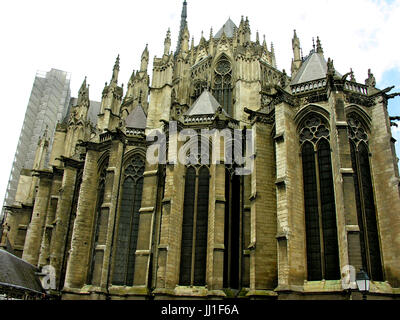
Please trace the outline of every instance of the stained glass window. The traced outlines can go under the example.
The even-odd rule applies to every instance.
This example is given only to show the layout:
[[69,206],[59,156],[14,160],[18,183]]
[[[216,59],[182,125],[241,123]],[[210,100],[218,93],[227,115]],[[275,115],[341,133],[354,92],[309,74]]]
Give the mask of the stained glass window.
[[113,276],[112,283],[115,285],[132,286],[134,278],[135,256],[137,243],[139,220],[139,213],[141,202],[143,187],[143,175],[145,166],[145,162],[141,157],[137,156],[129,163],[124,172],[124,181],[122,185],[122,194],[119,218],[118,222],[117,237],[115,250]]
[[213,93],[218,102],[220,103],[223,108],[229,115],[233,116],[232,99],[232,94],[233,90],[232,83],[232,65],[226,57],[222,57],[217,64],[215,69],[214,78],[214,82]]
[[330,133],[327,125],[318,116],[310,115],[305,121],[300,134],[300,142],[302,146],[303,179],[304,189],[305,217],[308,281],[324,280],[333,280],[340,279],[340,273],[338,243],[335,202],[329,137]]
[[350,140],[351,152],[351,157],[354,174],[354,183],[357,209],[358,223],[360,230],[360,240],[363,269],[366,271],[371,279],[377,281],[383,281],[383,274],[380,249],[378,229],[376,213],[375,209],[374,196],[369,158],[368,141],[368,135],[360,120],[356,114],[351,114],[348,119],[348,131]]
[[179,284],[189,286],[189,285],[202,286],[206,284],[207,239],[208,233],[209,178],[209,169],[205,166],[199,166],[195,167],[189,166],[186,171],[185,182],[184,205],[181,247],[180,276]]
[[225,208],[224,231],[224,245],[225,249],[224,254],[224,269],[223,284],[224,288],[239,289],[239,279],[240,261],[241,263],[240,254],[241,247],[240,244],[240,204],[241,197],[240,190],[240,177],[234,174],[234,169],[228,168],[227,167],[225,177]]

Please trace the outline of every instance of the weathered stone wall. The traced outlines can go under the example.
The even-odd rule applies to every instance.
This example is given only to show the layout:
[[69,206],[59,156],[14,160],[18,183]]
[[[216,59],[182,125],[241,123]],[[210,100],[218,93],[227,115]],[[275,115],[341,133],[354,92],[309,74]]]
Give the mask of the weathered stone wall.
[[400,287],[400,214],[399,181],[394,160],[396,156],[393,151],[391,144],[391,128],[386,104],[382,100],[382,96],[375,99],[376,104],[371,108],[372,121],[372,125],[370,141],[370,148],[371,156],[370,160],[375,194],[375,198],[378,224],[378,231],[380,235],[380,241],[384,272],[385,279],[394,287]]

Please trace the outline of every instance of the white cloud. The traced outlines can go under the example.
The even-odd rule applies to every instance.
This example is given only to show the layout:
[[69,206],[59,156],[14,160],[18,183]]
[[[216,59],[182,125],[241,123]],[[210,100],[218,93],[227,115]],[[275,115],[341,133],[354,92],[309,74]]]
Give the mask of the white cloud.
[[[171,27],[173,44],[171,49],[175,50],[182,0],[146,1],[118,0],[110,1],[71,0],[67,1],[41,0],[15,0],[0,2],[0,24],[2,48],[0,52],[0,87],[3,115],[0,121],[0,129],[3,142],[0,178],[0,202],[5,191],[6,185],[36,70],[61,69],[72,73],[72,93],[75,97],[84,76],[88,76],[91,99],[99,100],[105,82],[110,80],[112,68],[117,54],[121,55],[120,82],[127,83],[132,70],[139,67],[141,53],[148,42],[151,58],[161,54],[166,30]],[[253,39],[258,29],[261,39],[264,33],[268,42],[273,41],[277,57],[278,68],[289,71],[292,57],[291,40],[295,28],[300,38],[305,56],[312,47],[312,37],[320,36],[326,57],[332,57],[339,72],[346,73],[352,67],[359,82],[363,82],[367,75],[367,71],[370,67],[379,82],[385,70],[395,67],[400,68],[400,42],[396,41],[400,17],[400,2],[396,1],[390,5],[381,0],[326,0],[280,1],[250,0],[244,1],[212,0],[188,0],[188,17],[189,29],[197,45],[202,29],[207,38],[211,26],[215,34],[229,16],[239,25],[241,15],[249,17]]]

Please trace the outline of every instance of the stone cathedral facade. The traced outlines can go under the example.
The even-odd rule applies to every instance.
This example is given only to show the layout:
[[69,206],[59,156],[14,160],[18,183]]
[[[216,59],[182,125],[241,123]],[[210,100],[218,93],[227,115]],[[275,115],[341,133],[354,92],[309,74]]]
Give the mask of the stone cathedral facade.
[[[400,298],[400,199],[398,166],[387,108],[388,100],[397,95],[378,89],[371,71],[364,83],[356,82],[352,71],[343,75],[336,71],[332,60],[326,58],[319,38],[307,57],[302,57],[299,37],[294,32],[291,76],[277,68],[273,46],[260,41],[258,33],[252,41],[249,20],[242,18],[238,27],[229,19],[215,35],[211,32],[207,40],[203,35],[197,45],[189,37],[185,0],[177,49],[171,53],[170,31],[166,34],[163,56],[154,58],[151,84],[148,70],[149,54],[147,45],[142,55],[140,70],[134,71],[125,90],[118,84],[119,56],[115,63],[110,82],[104,87],[100,112],[95,127],[88,120],[89,88],[84,79],[77,102],[64,122],[57,124],[49,167],[42,166],[49,140],[46,135],[39,140],[34,169],[22,171],[15,204],[6,208],[7,216],[1,243],[35,266],[53,266],[56,277],[55,293],[63,299],[215,299],[231,297],[281,299],[350,298],[354,289],[354,272],[364,269],[371,279],[370,298]],[[183,163],[171,161],[174,151],[169,145],[170,125],[174,120],[178,133],[189,128],[200,137],[199,144],[212,148],[212,139],[201,136],[202,129],[241,131],[252,130],[252,171],[246,175],[236,175],[235,164],[226,164],[226,155],[217,154],[220,163]],[[147,160],[146,153],[151,144],[146,137],[156,129],[167,136],[166,162],[153,164]],[[224,141],[235,146],[237,141]]]

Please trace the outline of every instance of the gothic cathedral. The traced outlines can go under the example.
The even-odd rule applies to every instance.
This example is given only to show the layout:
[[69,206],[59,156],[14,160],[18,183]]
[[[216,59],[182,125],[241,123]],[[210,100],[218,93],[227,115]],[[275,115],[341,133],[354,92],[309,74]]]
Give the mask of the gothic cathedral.
[[[376,297],[400,297],[400,182],[387,102],[396,95],[376,88],[373,74],[369,71],[365,85],[356,81],[352,72],[339,74],[331,59],[326,60],[319,38],[308,56],[303,57],[295,30],[292,42],[293,52],[291,75],[277,69],[274,48],[258,37],[252,42],[249,20],[242,17],[238,28],[230,18],[215,35],[211,30],[208,40],[202,35],[197,46],[190,38],[187,20],[187,4],[184,0],[178,44],[175,53],[171,51],[170,31],[166,34],[163,56],[154,58],[151,85],[148,71],[149,55],[147,45],[142,55],[140,70],[133,72],[126,89],[118,84],[119,56],[115,62],[111,79],[104,87],[100,111],[95,125],[88,121],[89,89],[85,79],[79,91],[78,100],[65,121],[57,125],[48,168],[43,166],[49,139],[45,134],[39,142],[33,170],[22,170],[15,205],[6,208],[7,217],[1,243],[6,244],[24,260],[38,267],[53,266],[57,278],[54,293],[64,299],[201,299],[234,297],[276,299],[313,299],[319,297],[343,299],[354,286],[354,275],[363,268],[371,280],[370,294]],[[171,160],[179,151],[171,145],[172,136],[193,131],[202,149],[215,150],[212,139],[203,135],[204,129],[233,134],[224,142],[242,154],[251,149],[251,170],[238,175],[240,164],[232,163],[218,153],[209,155],[220,161],[203,161],[203,154],[189,163]],[[156,131],[163,133],[166,151],[157,155],[167,161],[156,163],[147,158],[152,143],[148,137]],[[247,148],[246,134],[252,132],[252,148]],[[187,141],[177,140],[178,149]]]

